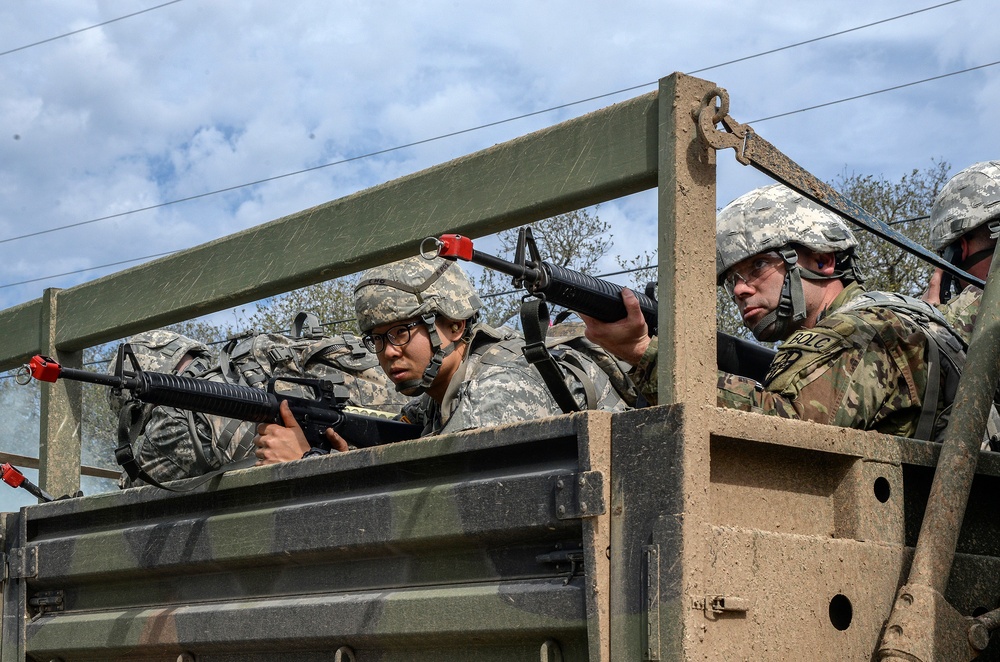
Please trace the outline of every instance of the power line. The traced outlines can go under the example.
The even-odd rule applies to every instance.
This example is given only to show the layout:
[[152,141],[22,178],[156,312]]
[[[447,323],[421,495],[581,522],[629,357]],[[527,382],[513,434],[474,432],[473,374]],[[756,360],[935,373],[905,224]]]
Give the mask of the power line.
[[688,72],[688,76],[714,69],[782,51],[860,30],[935,9],[962,1],[960,0],[949,0],[949,1],[889,18],[836,32],[830,34],[762,52],[754,55],[744,57]]
[[[655,85],[656,80],[583,99],[448,133],[319,165],[173,200],[78,222],[1,239],[0,244],[11,242],[139,213],[254,186],[326,168],[393,152],[539,115]],[[757,58],[766,55],[907,17],[963,1],[959,0],[950,0],[945,2],[871,23],[773,49],[752,55],[694,70],[688,74],[698,73]],[[783,115],[777,115],[755,121],[765,121]],[[788,115],[810,109],[791,110]],[[919,81],[899,87],[904,87],[927,81]],[[830,105],[846,101],[842,100],[823,105]],[[955,75],[965,71],[942,76]],[[899,88],[889,88],[884,92]],[[868,94],[878,94],[882,91]]]
[[[409,143],[292,172],[158,204],[13,237],[0,240],[0,244],[71,228],[167,206],[281,179],[336,165],[359,160],[502,124],[655,84],[652,82],[522,115]],[[1000,63],[996,61],[986,64],[842,99],[755,120],[748,123],[762,122],[789,115],[872,96],[993,66]],[[696,73],[720,67],[865,28],[958,2],[962,0],[950,1],[883,20],[738,59],[696,70],[690,73]],[[0,289],[131,263],[169,255],[178,251],[171,251],[127,260],[1,285]],[[175,0],[143,11],[148,11],[180,1]],[[901,223],[916,219],[904,219]]]
[[177,3],[183,0],[171,0],[171,1],[100,23],[52,37],[5,51],[0,52],[0,56],[4,56],[40,45],[54,41],[117,22]]
[[925,83],[994,66],[1000,63],[1000,61],[993,62],[976,66],[961,70],[887,88],[820,104],[815,105],[800,109],[753,120],[747,123],[758,123],[799,113],[860,99]]
[[50,279],[64,276],[77,274],[109,267],[147,260],[172,254],[178,252],[177,250],[142,257],[134,258],[120,261],[98,266],[84,268],[76,270],[26,280],[17,282],[0,285],[0,289],[12,287]]

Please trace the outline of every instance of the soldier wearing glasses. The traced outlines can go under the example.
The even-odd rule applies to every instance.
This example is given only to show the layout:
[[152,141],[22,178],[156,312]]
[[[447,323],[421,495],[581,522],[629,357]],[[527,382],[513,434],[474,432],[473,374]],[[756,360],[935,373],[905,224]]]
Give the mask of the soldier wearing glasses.
[[[416,257],[368,270],[355,288],[355,307],[365,346],[377,355],[381,367],[400,393],[414,397],[403,407],[401,418],[423,426],[423,436],[473,429],[562,414],[561,410],[537,370],[524,359],[521,350],[525,340],[507,328],[495,329],[477,320],[482,302],[460,266],[454,261]],[[298,459],[310,447],[297,433],[297,424],[289,414],[281,424],[260,425],[256,440],[258,464]],[[615,411],[627,409],[602,370],[589,363],[588,375],[597,395],[598,408]],[[585,385],[568,376],[574,398],[586,409]],[[326,432],[336,450],[348,450],[347,442],[330,429]]]
[[[777,354],[763,383],[719,371],[717,397],[719,406],[917,438],[938,439],[942,433],[964,359],[964,345],[932,306],[903,295],[866,291],[854,257],[855,237],[839,217],[780,184],[754,190],[727,205],[717,217],[717,281],[735,301],[746,327],[761,341],[780,341]],[[635,367],[632,375],[650,400],[656,397],[656,338],[646,338],[646,327],[635,298],[627,290],[622,294],[630,313],[627,319],[608,324],[587,318],[588,338]]]

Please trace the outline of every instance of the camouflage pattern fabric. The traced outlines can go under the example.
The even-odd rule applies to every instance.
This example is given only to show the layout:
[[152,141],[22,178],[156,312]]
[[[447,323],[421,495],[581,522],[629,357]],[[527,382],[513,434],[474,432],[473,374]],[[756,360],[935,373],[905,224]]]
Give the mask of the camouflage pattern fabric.
[[[231,370],[224,370],[219,360],[200,366],[197,371],[180,373],[205,380],[232,383],[264,389],[270,377],[342,378],[350,393],[349,405],[397,415],[405,399],[391,388],[375,357],[364,348],[359,338],[346,334],[342,336],[315,336],[301,339],[277,334],[259,334],[244,338],[235,343],[225,360]],[[161,482],[197,476],[249,456],[253,449],[252,441],[257,431],[254,423],[187,411],[159,405],[152,410],[143,433],[133,445],[133,451],[142,468],[153,478]],[[278,382],[276,390],[303,397],[313,397],[304,388]],[[124,473],[119,486],[128,487],[134,485]]]
[[[914,437],[928,380],[927,338],[916,323],[904,314],[885,308],[844,311],[854,298],[864,294],[862,287],[852,283],[837,297],[816,327],[797,331],[781,345],[763,386],[749,379],[719,372],[718,405],[727,407],[839,426],[870,430],[906,437]],[[932,439],[939,438],[946,423],[946,390],[942,387]]]
[[966,233],[984,224],[1000,215],[1000,161],[987,161],[974,164],[961,171],[949,180],[937,195],[932,206],[930,222],[930,240],[933,248],[940,251]]
[[482,306],[481,300],[462,269],[456,262],[440,258],[427,259],[417,256],[365,271],[355,289],[355,306],[359,327],[364,334],[377,326],[417,318],[431,314],[440,314],[452,320],[466,320],[472,318]]
[[842,218],[782,184],[774,184],[750,191],[727,205],[717,216],[716,263],[717,277],[720,283],[724,273],[737,263],[753,256],[797,243],[817,253],[836,253],[854,248],[858,242]]
[[[473,336],[465,359],[452,379],[441,406],[426,394],[414,398],[404,406],[401,419],[424,426],[422,436],[426,436],[500,425],[562,414],[561,410],[536,369],[527,363],[520,351],[525,342],[517,333],[506,328],[494,329],[484,324],[474,326]],[[627,407],[612,386],[606,372],[580,354],[578,358],[588,367],[587,372],[597,389],[599,410],[624,411]],[[584,409],[586,402],[583,385],[573,379],[573,395]]]
[[658,382],[657,371],[658,337],[653,336],[638,364],[628,373],[639,392],[646,400],[649,405],[654,406],[658,404]]
[[973,285],[969,285],[957,296],[950,299],[947,303],[936,306],[947,321],[951,325],[967,344],[971,341],[972,332],[979,310],[982,293],[981,289]]

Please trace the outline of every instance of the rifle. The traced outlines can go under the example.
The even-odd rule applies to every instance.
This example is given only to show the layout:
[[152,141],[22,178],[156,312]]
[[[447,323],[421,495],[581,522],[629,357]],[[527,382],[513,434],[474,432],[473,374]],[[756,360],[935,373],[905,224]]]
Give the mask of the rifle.
[[[611,322],[626,318],[627,312],[621,297],[622,286],[543,261],[540,256],[530,228],[520,228],[514,262],[474,250],[471,238],[455,234],[444,234],[439,239],[427,238],[421,246],[421,254],[428,255],[424,245],[430,242],[436,245],[436,255],[450,260],[463,259],[511,276],[515,287],[524,289],[534,296],[605,322]],[[763,382],[775,355],[774,351],[747,340],[717,331],[717,362],[720,370],[754,379]],[[658,321],[657,304],[651,287],[647,286],[645,293],[635,292],[651,337],[657,333]]]
[[[125,342],[118,349],[114,374],[110,375],[63,367],[50,358],[36,354],[23,369],[37,380],[51,382],[61,378],[107,386],[117,393],[127,389],[134,400],[151,405],[161,405],[206,414],[259,423],[280,422],[279,405],[286,400],[315,454],[328,453],[332,449],[324,431],[331,427],[355,447],[364,447],[417,438],[422,430],[420,426],[385,418],[352,412],[347,404],[349,393],[341,380],[288,377],[271,377],[266,390],[142,370],[130,346]],[[281,383],[301,385],[313,393],[314,398],[300,397],[280,392]]]

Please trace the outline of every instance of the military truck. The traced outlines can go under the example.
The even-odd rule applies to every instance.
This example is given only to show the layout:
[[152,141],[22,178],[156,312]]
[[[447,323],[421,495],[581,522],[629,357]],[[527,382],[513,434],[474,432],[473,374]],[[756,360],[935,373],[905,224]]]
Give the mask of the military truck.
[[[717,147],[745,147],[714,83],[674,73],[656,91],[529,135],[188,250],[0,312],[0,367],[10,370],[38,352],[77,368],[87,347],[412,255],[424,238],[454,231],[473,238],[647,189],[658,191],[660,406],[620,413],[588,412],[227,473],[185,494],[147,487],[32,505],[2,516],[4,574],[0,661],[154,660],[216,662],[239,660],[427,661],[432,660],[921,660],[1000,659],[990,635],[1000,594],[997,500],[1000,455],[979,452],[976,432],[995,391],[998,374],[995,294],[989,282],[947,441],[936,444],[722,409],[716,406],[714,230]],[[77,384],[43,384],[38,482],[52,495],[79,489],[81,400]],[[261,262],[229,259],[253,253]]]

